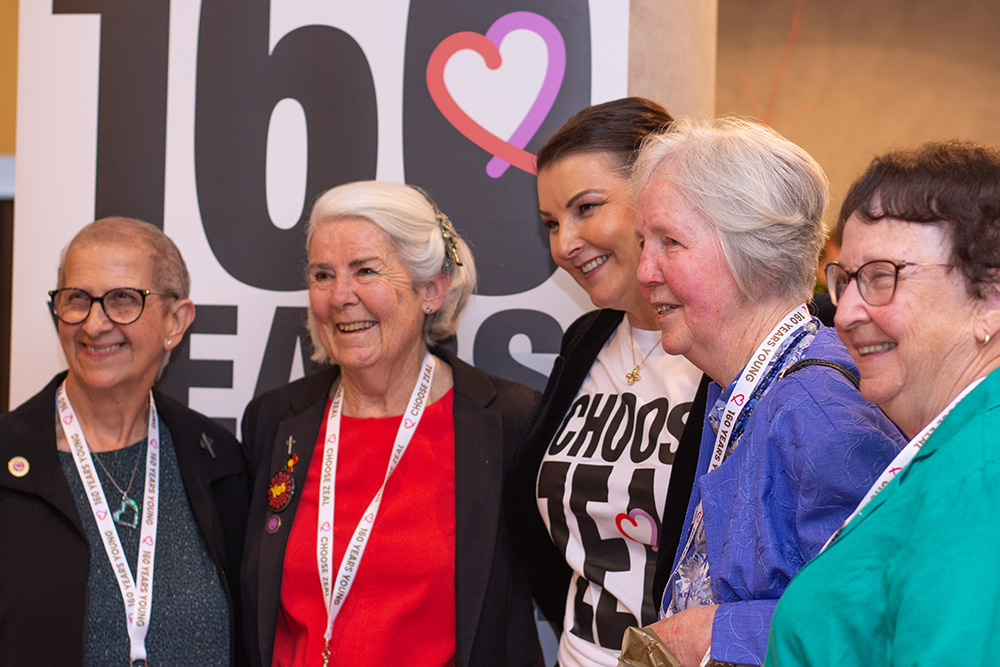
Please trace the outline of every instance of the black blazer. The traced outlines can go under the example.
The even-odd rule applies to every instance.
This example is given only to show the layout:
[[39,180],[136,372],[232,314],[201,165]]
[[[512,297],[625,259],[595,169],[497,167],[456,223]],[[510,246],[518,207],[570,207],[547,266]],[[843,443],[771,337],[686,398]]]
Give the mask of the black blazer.
[[[58,374],[44,389],[14,411],[0,418],[0,666],[84,665],[86,643],[90,547],[57,455],[55,393],[66,374]],[[230,603],[231,665],[244,665],[239,619],[238,578],[248,503],[248,475],[236,438],[215,422],[153,390],[158,413],[171,433],[185,490],[198,527],[216,567]],[[29,461],[29,473],[17,478],[8,470],[8,462],[18,455]],[[204,435],[211,439],[214,457],[201,445]]]
[[[448,351],[437,347],[431,352],[451,366],[454,380],[456,531],[456,664],[460,667],[542,665],[542,659],[532,612],[530,586],[512,551],[501,502],[502,484],[539,394],[525,386],[488,375],[465,363]],[[303,488],[313,448],[318,437],[330,389],[339,376],[339,367],[333,367],[259,396],[248,405],[242,422],[242,433],[254,480],[242,576],[248,654],[253,665],[270,665],[279,606],[281,579],[285,549],[301,493],[294,494],[288,507],[280,515],[281,523],[276,533],[268,535],[264,525],[272,514],[267,507],[267,488],[271,475],[285,466],[288,436],[296,438],[299,461],[292,472],[297,488]]]
[[[570,407],[599,353],[624,316],[622,311],[606,309],[592,311],[580,317],[567,330],[563,338],[560,354],[555,361],[542,398],[534,414],[508,487],[506,508],[516,551],[528,571],[536,600],[546,618],[561,631],[572,572],[563,554],[553,543],[539,513],[536,498],[536,480],[545,452],[566,416]],[[708,378],[703,376],[685,426],[673,464],[658,540],[657,565],[654,580],[654,599],[661,597],[677,545],[695,475],[707,394]],[[668,570],[663,572],[662,560]]]

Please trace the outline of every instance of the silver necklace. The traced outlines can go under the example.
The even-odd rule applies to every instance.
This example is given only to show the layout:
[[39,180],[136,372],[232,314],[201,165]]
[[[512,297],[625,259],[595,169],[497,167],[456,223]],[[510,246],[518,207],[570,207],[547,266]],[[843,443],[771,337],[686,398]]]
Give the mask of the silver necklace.
[[[94,458],[117,490],[122,494],[119,509],[112,513],[112,518],[115,523],[121,526],[136,529],[139,521],[139,508],[137,502],[128,495],[132,487],[146,441],[145,438],[139,445],[135,463],[127,486],[124,490],[116,481],[105,466],[98,455],[91,449]],[[147,416],[147,431],[148,429],[148,414]]]

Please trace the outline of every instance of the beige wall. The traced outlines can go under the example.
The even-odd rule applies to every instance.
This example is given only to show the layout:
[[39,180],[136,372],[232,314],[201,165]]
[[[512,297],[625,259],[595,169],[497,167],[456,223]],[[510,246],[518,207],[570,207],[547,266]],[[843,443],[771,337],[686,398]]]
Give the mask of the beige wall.
[[[873,155],[894,146],[905,146],[928,140],[957,137],[1000,144],[1000,52],[995,31],[1000,24],[1000,4],[992,0],[812,0],[719,0],[716,112],[750,114],[769,122],[780,132],[808,150],[826,170],[831,181],[832,220],[850,183],[859,175]],[[797,35],[792,31],[797,11],[801,20]]]
[[628,94],[646,97],[662,103],[674,114],[712,115],[715,106],[717,11],[717,0],[630,0],[629,71]]
[[0,155],[13,155],[15,150],[16,75],[17,59],[17,0],[0,0]]

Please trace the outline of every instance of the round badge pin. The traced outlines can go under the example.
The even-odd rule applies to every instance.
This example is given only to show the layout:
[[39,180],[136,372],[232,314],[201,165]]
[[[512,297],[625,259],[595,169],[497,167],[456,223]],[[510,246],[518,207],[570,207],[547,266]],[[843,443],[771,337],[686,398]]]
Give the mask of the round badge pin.
[[273,512],[281,512],[287,507],[294,493],[295,487],[294,479],[286,470],[280,470],[271,477],[268,489],[268,505]]
[[26,458],[19,456],[15,456],[10,459],[8,463],[8,469],[11,475],[18,478],[23,477],[28,474],[30,467],[29,463]]
[[281,520],[279,516],[273,514],[268,517],[265,526],[265,528],[268,534],[275,534],[279,529],[281,524]]

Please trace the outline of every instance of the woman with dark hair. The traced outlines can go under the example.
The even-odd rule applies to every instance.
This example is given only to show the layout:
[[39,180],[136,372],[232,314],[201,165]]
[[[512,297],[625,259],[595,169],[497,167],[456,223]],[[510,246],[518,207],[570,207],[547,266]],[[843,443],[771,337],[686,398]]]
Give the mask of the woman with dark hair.
[[862,395],[879,405],[912,440],[876,481],[844,527],[792,581],[774,615],[767,657],[768,665],[993,665],[1000,651],[1000,576],[994,562],[1000,547],[1000,465],[996,444],[1000,421],[1000,278],[1000,149],[969,142],[930,143],[877,157],[848,193],[838,217],[844,240],[839,260],[826,265],[838,333],[860,369]]
[[[541,219],[548,230],[552,258],[579,283],[599,310],[584,315],[568,329],[528,435],[507,502],[512,535],[533,580],[536,598],[546,617],[562,630],[558,655],[559,665],[603,665],[615,663],[626,628],[655,621],[657,608],[653,577],[658,553],[671,552],[682,517],[693,467],[687,477],[677,471],[678,444],[701,374],[683,358],[663,353],[653,310],[643,299],[635,276],[640,254],[634,227],[634,212],[627,199],[627,180],[634,153],[646,135],[668,126],[673,119],[660,105],[634,96],[587,108],[568,120],[538,152],[538,193]],[[669,487],[675,511],[665,513]]]

